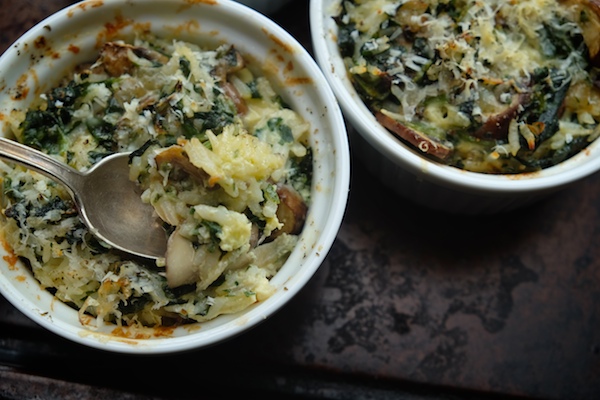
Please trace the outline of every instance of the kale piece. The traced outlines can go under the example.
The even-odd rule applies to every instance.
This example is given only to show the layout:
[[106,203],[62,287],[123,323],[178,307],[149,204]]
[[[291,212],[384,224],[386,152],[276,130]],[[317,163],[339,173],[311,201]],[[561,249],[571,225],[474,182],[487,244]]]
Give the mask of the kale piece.
[[77,85],[74,81],[70,81],[66,86],[56,88],[51,91],[48,95],[48,109],[52,110],[68,108],[74,105],[76,101],[82,94],[84,90],[83,85]]
[[183,57],[181,57],[179,62],[179,66],[182,72],[185,77],[189,77],[191,73],[191,69],[190,62],[187,58]]
[[200,112],[195,114],[194,117],[202,122],[202,130],[196,129],[192,131],[185,131],[185,135],[188,139],[195,136],[199,136],[200,139],[204,135],[204,131],[210,129],[217,135],[221,133],[224,127],[233,123],[234,122],[235,112],[220,107],[217,102],[209,112]]
[[300,158],[293,157],[290,159],[291,163],[291,170],[289,180],[289,182],[295,190],[300,191],[308,187],[312,181],[313,167],[313,158],[312,149],[309,147],[307,153],[304,157]]
[[113,97],[111,97],[108,102],[107,109],[106,107],[106,112],[107,114],[112,113],[122,113],[125,111],[121,104]]
[[571,77],[564,72],[554,69],[542,68],[534,71],[533,78],[532,98],[522,115],[521,119],[530,124],[540,122],[544,125],[544,131],[538,136],[538,141],[544,141],[553,135],[558,129],[558,123],[562,109],[563,103],[570,86]]
[[33,215],[37,217],[41,217],[45,216],[49,212],[55,210],[60,210],[62,215],[70,216],[77,215],[77,211],[74,204],[72,200],[65,200],[57,196],[56,196],[41,207],[34,210]]
[[567,59],[571,53],[575,51],[582,51],[582,54],[588,54],[587,50],[581,48],[585,46],[582,34],[576,34],[569,30],[562,28],[562,27],[566,26],[568,21],[564,20],[554,21],[554,24],[545,23],[542,28],[538,31],[540,38],[541,50],[546,57]]
[[339,28],[337,41],[342,57],[352,57],[354,53],[356,44],[352,36],[352,32],[356,30],[355,24],[343,24],[339,18],[335,18],[336,23],[337,23]]
[[21,125],[23,143],[37,149],[44,150],[51,154],[56,154],[60,152],[64,146],[68,125],[72,118],[73,108],[77,98],[82,94],[84,89],[83,85],[78,85],[71,81],[68,85],[53,89],[48,95],[47,108],[44,110],[39,109],[29,111]]
[[283,122],[283,119],[278,117],[279,118],[272,118],[268,120],[267,125],[270,130],[274,132],[278,132],[280,138],[279,143],[282,144],[286,143],[290,143],[294,141],[294,139],[291,128]]
[[87,129],[97,141],[99,146],[101,146],[108,150],[116,151],[117,142],[114,137],[115,126],[99,118],[91,118],[86,121]]
[[127,303],[120,301],[118,308],[124,315],[130,315],[135,314],[143,310],[147,305],[152,303],[152,300],[149,294],[146,293],[141,296],[132,296],[127,299]]
[[250,82],[249,81],[248,86],[251,92],[251,98],[256,99],[261,99],[262,97],[259,90],[258,89],[257,80],[254,80]]
[[587,139],[582,142],[575,140],[566,144],[560,149],[554,150],[543,144],[558,131],[559,123],[563,108],[563,104],[571,82],[571,77],[564,72],[554,69],[543,68],[534,71],[533,78],[532,99],[521,116],[521,120],[529,124],[540,124],[543,128],[542,132],[536,137],[536,147],[532,150],[523,143],[519,152],[516,157],[521,162],[528,167],[545,168],[569,158],[588,144]]
[[182,122],[181,127],[183,131],[183,136],[188,139],[194,138],[198,138],[202,142],[207,141],[207,136],[205,132],[204,127],[203,120],[201,119],[201,115],[197,115],[198,118],[191,119],[186,117]]
[[218,235],[222,233],[222,229],[221,225],[215,222],[207,220],[203,220],[201,223],[203,227],[205,227],[208,231],[210,236],[211,242],[209,246],[209,251],[216,251],[221,241]]
[[27,113],[25,118],[20,127],[22,131],[22,139],[23,143],[39,150],[44,150],[51,154],[59,153],[62,148],[65,141],[64,134],[65,136],[64,125],[58,116],[47,111],[33,110]]

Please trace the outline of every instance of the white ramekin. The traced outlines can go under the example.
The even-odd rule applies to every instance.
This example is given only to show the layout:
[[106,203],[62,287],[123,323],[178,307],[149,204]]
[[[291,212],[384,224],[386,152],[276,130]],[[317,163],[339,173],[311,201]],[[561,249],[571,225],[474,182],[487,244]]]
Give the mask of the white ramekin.
[[348,143],[343,117],[335,98],[319,68],[307,51],[285,31],[265,16],[233,1],[193,2],[182,0],[91,0],[81,2],[58,12],[38,24],[17,40],[0,58],[0,129],[6,135],[6,116],[13,109],[25,110],[37,96],[54,86],[77,65],[94,59],[102,43],[108,40],[127,37],[139,29],[148,29],[159,36],[173,37],[201,44],[231,43],[248,58],[251,67],[268,76],[285,101],[311,124],[310,144],[314,152],[312,201],[304,230],[297,247],[272,281],[277,290],[273,296],[239,314],[222,316],[206,323],[194,324],[170,330],[148,330],[146,338],[138,338],[136,332],[115,329],[111,324],[97,327],[92,323],[81,323],[75,310],[57,300],[36,281],[23,262],[14,262],[6,249],[0,249],[0,292],[17,308],[40,325],[57,334],[81,344],[110,351],[145,354],[176,352],[210,345],[239,334],[263,321],[290,300],[311,278],[326,256],[340,228],[348,197],[350,166]]
[[564,162],[538,172],[513,175],[494,175],[470,172],[434,162],[423,157],[380,125],[358,95],[349,78],[337,45],[338,28],[333,18],[339,13],[340,0],[310,0],[310,20],[312,39],[316,59],[337,97],[346,118],[350,124],[351,150],[364,164],[368,170],[398,194],[419,204],[441,211],[464,214],[488,214],[511,210],[538,200],[549,194],[564,188],[600,170],[600,144],[597,140],[580,153]]

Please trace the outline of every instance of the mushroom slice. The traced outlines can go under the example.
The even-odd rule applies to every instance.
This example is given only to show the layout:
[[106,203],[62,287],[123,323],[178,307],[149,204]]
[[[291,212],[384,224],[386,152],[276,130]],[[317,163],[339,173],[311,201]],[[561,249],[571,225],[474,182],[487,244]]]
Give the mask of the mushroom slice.
[[248,112],[248,107],[245,101],[242,97],[239,92],[233,84],[229,82],[224,82],[221,86],[225,95],[231,99],[235,105],[236,109],[238,113],[243,115]]
[[295,247],[299,240],[298,236],[284,234],[280,234],[277,238],[267,243],[263,243],[253,250],[256,264],[259,265],[268,272],[268,276],[273,276],[279,270]]
[[196,282],[198,278],[198,270],[197,255],[193,243],[181,235],[178,227],[171,235],[168,240],[167,247],[167,251],[165,256],[166,266],[166,274],[168,286],[172,288]]
[[218,76],[224,81],[226,80],[226,76],[241,70],[247,65],[241,53],[232,45],[227,52],[223,56],[219,58],[219,63],[216,69],[215,74]]
[[239,114],[245,114],[248,110],[245,100],[241,96],[235,86],[229,82],[228,77],[229,75],[239,71],[246,66],[246,62],[241,54],[235,47],[231,46],[227,52],[219,59],[219,63],[214,72],[221,82],[221,87],[223,91],[234,103]]
[[259,226],[255,223],[252,223],[251,229],[251,233],[249,243],[251,248],[256,248],[259,244],[261,237],[260,230]]
[[220,262],[222,253],[216,249],[211,251],[207,245],[196,246],[189,240],[180,234],[180,226],[170,235],[167,245],[167,251],[165,257],[166,274],[168,286],[172,288],[199,282],[201,283],[201,289],[204,289],[217,279],[224,269],[228,264]]
[[405,140],[423,152],[442,160],[446,159],[452,152],[452,148],[449,146],[437,141],[414,129],[410,128],[405,125],[382,113],[380,110],[375,113],[376,120],[382,125],[400,138]]
[[274,238],[282,233],[286,233],[296,235],[302,231],[306,218],[308,208],[301,195],[292,187],[288,185],[278,185],[277,189],[277,193],[280,199],[280,203],[276,212],[277,217],[283,226],[272,234],[270,238]]
[[129,50],[137,57],[163,64],[169,61],[167,57],[157,52],[145,48],[123,43],[113,42],[106,42],[101,50],[99,59],[100,65],[109,76],[120,76],[127,73],[133,69],[135,65],[129,55]]
[[506,139],[508,136],[510,122],[518,116],[523,110],[529,101],[530,97],[530,93],[523,93],[514,97],[512,102],[508,108],[496,114],[489,116],[487,120],[473,133],[473,136],[482,139]]
[[148,48],[144,47],[136,46],[132,46],[131,50],[132,50],[135,55],[141,58],[161,64],[165,64],[169,62],[169,58],[163,54]]
[[400,25],[414,33],[424,29],[424,23],[426,16],[424,15],[430,6],[426,1],[420,0],[409,0],[404,2],[397,10],[395,19]]
[[158,166],[167,163],[169,163],[177,166],[194,178],[201,182],[206,181],[209,177],[205,171],[193,165],[185,154],[182,146],[174,145],[162,151],[156,155],[155,160]]

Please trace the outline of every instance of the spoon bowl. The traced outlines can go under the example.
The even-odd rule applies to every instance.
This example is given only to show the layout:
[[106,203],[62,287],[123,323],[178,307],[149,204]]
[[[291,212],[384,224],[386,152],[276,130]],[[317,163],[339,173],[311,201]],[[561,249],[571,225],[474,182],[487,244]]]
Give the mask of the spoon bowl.
[[72,197],[83,221],[92,234],[111,247],[131,255],[153,260],[164,257],[167,245],[167,236],[152,206],[142,201],[135,182],[129,180],[129,153],[115,153],[104,158],[86,172],[80,172],[35,149],[6,138],[0,138],[0,158],[13,162],[40,173],[66,186]]

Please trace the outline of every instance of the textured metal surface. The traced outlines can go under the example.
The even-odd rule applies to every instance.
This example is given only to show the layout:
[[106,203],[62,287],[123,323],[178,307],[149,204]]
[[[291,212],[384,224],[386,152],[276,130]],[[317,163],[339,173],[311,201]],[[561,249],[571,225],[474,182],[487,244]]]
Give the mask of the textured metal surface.
[[[111,398],[197,398],[199,392],[209,399],[236,387],[248,395],[273,394],[313,398],[350,399],[473,399],[515,396],[544,399],[600,399],[600,175],[590,177],[573,188],[527,208],[502,215],[477,218],[449,216],[422,209],[397,198],[366,171],[362,164],[354,161],[351,196],[344,224],[325,263],[301,293],[276,315],[244,335],[209,349],[174,356],[145,358],[107,354],[67,342],[35,326],[3,300],[0,304],[0,398],[32,398],[45,387]],[[64,0],[38,0],[0,6],[0,32],[3,45],[52,8],[65,6]],[[274,17],[309,48],[307,1],[298,0]]]

